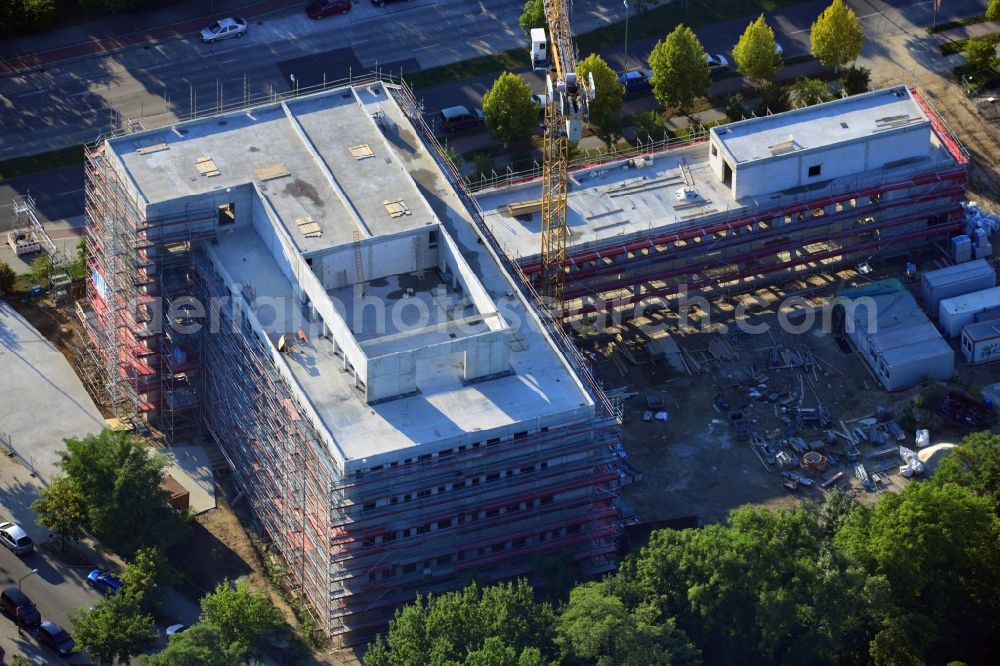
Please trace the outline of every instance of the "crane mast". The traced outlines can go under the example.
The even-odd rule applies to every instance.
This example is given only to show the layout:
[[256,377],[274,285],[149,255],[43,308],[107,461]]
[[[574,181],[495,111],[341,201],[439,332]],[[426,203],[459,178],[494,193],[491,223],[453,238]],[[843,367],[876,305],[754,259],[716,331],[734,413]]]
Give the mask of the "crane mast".
[[583,122],[594,93],[592,77],[585,81],[578,81],[576,71],[576,55],[570,28],[568,0],[544,0],[544,7],[549,36],[552,68],[546,74],[546,100],[544,119],[541,225],[541,281],[542,295],[547,298],[547,305],[556,315],[561,315],[563,308],[566,251],[569,172],[569,142],[579,140],[582,136]]

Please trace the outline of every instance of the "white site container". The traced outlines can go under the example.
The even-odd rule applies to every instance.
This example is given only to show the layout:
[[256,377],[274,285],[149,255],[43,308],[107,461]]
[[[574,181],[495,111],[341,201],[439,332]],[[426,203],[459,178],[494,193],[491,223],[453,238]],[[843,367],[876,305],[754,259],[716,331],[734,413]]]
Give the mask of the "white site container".
[[921,273],[921,288],[922,304],[930,317],[938,317],[940,300],[996,286],[996,274],[986,259],[981,259]]
[[947,337],[954,338],[959,336],[963,327],[974,322],[976,314],[993,308],[1000,307],[1000,286],[941,300],[939,308],[939,322]]
[[961,350],[963,356],[968,364],[974,365],[992,362],[1000,360],[1000,319],[969,324],[962,329]]
[[534,28],[530,30],[532,67],[536,71],[543,71],[548,68],[548,59],[546,34],[544,28]]

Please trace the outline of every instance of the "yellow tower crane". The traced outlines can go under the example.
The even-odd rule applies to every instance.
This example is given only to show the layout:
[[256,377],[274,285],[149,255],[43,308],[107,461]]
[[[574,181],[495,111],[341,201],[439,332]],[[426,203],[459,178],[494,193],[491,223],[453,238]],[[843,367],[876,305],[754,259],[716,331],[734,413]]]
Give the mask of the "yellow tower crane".
[[558,316],[562,314],[564,303],[564,284],[566,255],[569,172],[569,142],[580,140],[589,102],[595,94],[592,76],[585,81],[578,81],[576,71],[576,54],[571,35],[568,4],[572,0],[543,0],[552,62],[546,74],[546,102],[544,114],[544,123],[541,225],[541,287],[549,308]]

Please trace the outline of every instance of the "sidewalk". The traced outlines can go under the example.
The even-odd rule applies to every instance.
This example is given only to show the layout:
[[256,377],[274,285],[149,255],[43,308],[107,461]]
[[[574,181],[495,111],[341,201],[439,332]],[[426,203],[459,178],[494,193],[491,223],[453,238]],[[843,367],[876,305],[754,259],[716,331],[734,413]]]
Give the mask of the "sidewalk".
[[958,41],[963,39],[979,37],[1000,32],[1000,20],[995,20],[964,26],[957,27],[930,35],[928,37],[942,41]]
[[[286,0],[258,0],[254,2],[243,0],[214,0],[210,5],[202,0],[186,0],[178,5],[153,11],[110,16],[83,24],[59,29],[26,37],[0,41],[0,75],[7,75],[91,55],[107,53],[133,45],[182,37],[189,37],[208,25],[213,19],[229,15],[253,18],[276,13],[299,11],[305,4]],[[145,30],[141,26],[154,26]]]

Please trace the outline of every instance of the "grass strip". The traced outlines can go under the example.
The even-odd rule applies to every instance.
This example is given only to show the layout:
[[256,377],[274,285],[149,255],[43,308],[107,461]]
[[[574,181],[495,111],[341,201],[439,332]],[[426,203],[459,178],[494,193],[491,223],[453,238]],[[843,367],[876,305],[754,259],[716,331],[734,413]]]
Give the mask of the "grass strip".
[[962,53],[971,39],[984,39],[988,41],[992,44],[996,44],[1000,43],[1000,32],[997,32],[972,38],[950,41],[941,44],[939,48],[942,54],[946,56]]
[[955,28],[976,24],[987,21],[985,15],[978,15],[955,21],[950,21],[926,28],[926,32],[929,34],[934,34]]

